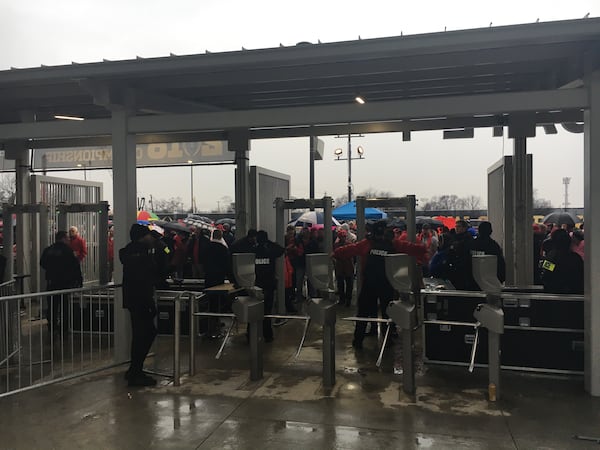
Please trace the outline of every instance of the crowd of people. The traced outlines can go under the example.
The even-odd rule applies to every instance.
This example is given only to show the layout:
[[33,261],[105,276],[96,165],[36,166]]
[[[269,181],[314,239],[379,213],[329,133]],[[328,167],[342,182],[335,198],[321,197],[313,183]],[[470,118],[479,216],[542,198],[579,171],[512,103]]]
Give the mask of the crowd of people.
[[[284,258],[285,312],[294,314],[307,299],[318,295],[306,276],[306,255],[313,253],[331,253],[334,265],[338,305],[351,308],[353,302],[354,280],[360,276],[361,288],[356,297],[357,317],[387,317],[386,309],[390,301],[399,297],[385,276],[385,255],[404,252],[414,257],[424,277],[445,279],[457,290],[480,290],[472,275],[471,255],[495,255],[497,259],[497,278],[503,283],[507,277],[502,247],[492,238],[491,222],[481,222],[476,230],[467,221],[458,220],[453,230],[426,223],[418,226],[414,242],[409,238],[406,228],[396,227],[384,220],[367,224],[366,237],[358,241],[355,222],[344,223],[332,231],[333,250],[325,248],[325,229],[321,226],[297,229],[292,225],[287,226],[284,247],[272,241],[264,230],[249,230],[246,236],[236,240],[227,223],[213,230],[190,228],[189,233],[167,232],[163,235],[144,225],[134,224],[130,230],[130,243],[119,251],[119,259],[123,266],[123,283],[124,307],[130,311],[132,331],[131,365],[125,376],[130,385],[153,386],[156,381],[142,372],[142,365],[156,334],[154,289],[167,287],[168,277],[177,281],[187,275],[204,279],[205,288],[217,286],[228,280],[236,284],[231,265],[231,255],[235,253],[255,253],[256,285],[263,290],[266,315],[272,312],[277,284],[276,263],[278,258]],[[583,228],[534,225],[534,282],[543,285],[545,292],[583,294],[583,263],[584,247]],[[75,226],[56,234],[54,244],[44,250],[40,263],[45,270],[47,290],[55,290],[82,286],[81,263],[87,255],[87,245]],[[68,319],[63,297],[59,296],[50,300],[47,315],[50,329],[55,333],[64,332]],[[365,321],[356,323],[352,345],[359,350],[367,333]],[[110,226],[108,239],[109,273],[112,274],[114,253],[113,230]],[[263,323],[264,342],[272,342],[274,336],[271,322],[267,318]],[[360,260],[361,272],[356,274],[356,263]]]

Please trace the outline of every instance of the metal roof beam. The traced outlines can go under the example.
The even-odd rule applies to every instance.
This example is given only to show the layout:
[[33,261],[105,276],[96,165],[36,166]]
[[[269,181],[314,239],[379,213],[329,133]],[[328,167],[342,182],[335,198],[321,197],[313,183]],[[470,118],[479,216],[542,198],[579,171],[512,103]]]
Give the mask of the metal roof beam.
[[[307,126],[288,128],[271,128],[249,129],[250,139],[267,139],[293,137],[304,137],[310,135],[327,136],[345,134],[349,132],[366,134],[440,130],[464,127],[481,128],[501,127],[506,125],[506,116],[490,116],[486,117],[470,117],[446,118],[412,121],[403,121],[332,125],[311,127]],[[162,134],[158,133],[136,135],[136,144],[180,142],[195,142],[227,139],[227,132],[220,130],[212,131]],[[37,149],[56,148],[64,148],[111,145],[111,136],[96,136],[94,137],[46,139],[37,140],[29,145],[33,148]],[[583,118],[583,112],[574,110],[549,113],[539,113],[535,115],[536,125],[541,126],[552,124],[581,122]]]
[[27,123],[9,124],[0,125],[0,138],[4,141],[15,139],[32,139],[55,138],[77,137],[92,136],[111,135],[112,130],[110,119],[94,119],[96,120],[72,121],[55,120],[51,121]]
[[[518,92],[444,97],[368,103],[364,105],[352,104],[273,109],[151,116],[138,116],[129,118],[129,132],[140,134],[169,133],[196,131],[216,131],[237,128],[278,128],[327,125],[355,124],[441,117],[452,118],[488,114],[492,115],[521,112],[544,112],[557,110],[578,111],[587,107],[588,98],[586,89],[562,89],[550,91]],[[54,121],[0,125],[0,136],[1,140],[59,138],[111,135],[110,119],[96,119],[77,122]],[[439,129],[446,128],[441,123]]]
[[[580,109],[585,108],[588,103],[587,91],[583,89],[484,94],[463,96],[451,96],[439,98],[422,98],[418,99],[368,103],[364,105],[351,104],[240,111],[235,111],[200,114],[135,117],[130,118],[130,131],[135,133],[174,132],[239,128],[282,127],[294,126],[387,121],[446,116],[444,117],[559,110]],[[0,127],[0,137],[4,133]]]

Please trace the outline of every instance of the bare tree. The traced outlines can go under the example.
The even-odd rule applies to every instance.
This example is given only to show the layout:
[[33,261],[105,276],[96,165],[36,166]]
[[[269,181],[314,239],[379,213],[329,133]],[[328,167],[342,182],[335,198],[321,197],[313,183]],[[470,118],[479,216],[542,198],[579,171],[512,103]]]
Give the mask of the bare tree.
[[471,195],[464,198],[464,200],[465,208],[469,210],[475,210],[480,209],[481,205],[481,198],[477,196],[473,195]]
[[471,210],[475,209],[479,209],[481,202],[481,198],[476,196],[460,197],[454,194],[446,194],[439,196],[435,196],[428,200],[424,198],[422,209],[423,211],[440,210],[462,210],[467,209]]
[[368,189],[363,191],[355,195],[358,196],[363,196],[367,198],[387,198],[395,196],[392,192],[388,191],[381,191],[371,188]]
[[2,173],[0,176],[0,202],[4,203],[8,203],[12,204],[15,200],[16,190],[16,182],[14,174],[6,173]]
[[[368,198],[389,198],[394,196],[393,192],[387,191],[380,191],[370,188],[355,194],[355,198],[358,196],[362,196]],[[334,198],[334,206],[337,207],[345,204],[349,201],[347,195],[342,195]]]
[[153,205],[155,210],[161,212],[173,212],[177,211],[180,207],[182,203],[182,197],[172,197],[168,199],[161,199],[153,198]]
[[551,201],[543,198],[540,198],[538,194],[538,190],[537,189],[533,189],[533,207],[534,209],[541,208],[551,208],[552,206]]

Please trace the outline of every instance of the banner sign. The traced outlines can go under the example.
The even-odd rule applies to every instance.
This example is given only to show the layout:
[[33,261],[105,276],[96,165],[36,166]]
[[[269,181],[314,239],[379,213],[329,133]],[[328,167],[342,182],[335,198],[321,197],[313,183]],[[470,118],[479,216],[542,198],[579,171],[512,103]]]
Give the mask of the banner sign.
[[[204,141],[202,142],[141,144],[136,145],[136,155],[137,167],[144,167],[178,165],[195,164],[206,164],[218,162],[235,162],[235,152],[228,151],[227,141]],[[33,170],[56,169],[101,168],[111,169],[112,165],[112,146],[91,146],[90,147],[74,148],[34,149]]]

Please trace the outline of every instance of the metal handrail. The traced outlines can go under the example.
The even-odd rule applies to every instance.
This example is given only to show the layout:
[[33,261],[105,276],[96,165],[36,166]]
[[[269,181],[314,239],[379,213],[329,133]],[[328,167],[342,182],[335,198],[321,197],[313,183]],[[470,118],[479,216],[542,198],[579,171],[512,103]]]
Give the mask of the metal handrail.
[[40,297],[78,293],[82,293],[90,291],[95,291],[103,289],[108,289],[121,287],[121,284],[116,284],[110,283],[105,285],[98,285],[75,288],[64,289],[47,291],[41,291],[33,293],[20,294],[5,296],[0,297],[0,302],[4,302],[14,300],[29,299],[33,297]]
[[[503,299],[526,299],[545,300],[568,301],[583,301],[585,296],[578,294],[557,294],[538,292],[525,293],[513,292],[500,292],[496,296]],[[424,296],[434,296],[461,297],[484,298],[488,295],[481,291],[440,290],[434,289],[423,289],[420,293]]]
[[199,314],[195,312],[195,301],[205,296],[206,294],[193,291],[183,291],[157,290],[157,295],[166,294],[174,294],[174,298],[162,299],[163,300],[169,300],[174,302],[174,345],[173,349],[174,353],[173,362],[173,382],[174,386],[180,386],[181,370],[180,364],[181,330],[180,316],[181,308],[181,302],[185,296],[189,302],[190,314],[190,341],[189,364],[189,375],[192,376],[195,374],[195,317]]
[[[365,317],[355,317],[350,317],[342,318],[342,320],[357,322],[378,323],[384,323],[390,325],[393,323],[392,319],[388,318],[387,319],[383,318]],[[389,336],[391,326],[388,326],[385,333],[384,337],[376,363],[376,368],[381,366],[383,356]]]
[[[13,394],[39,385],[57,382],[80,375],[89,371],[91,366],[106,368],[104,358],[111,355],[112,349],[110,328],[113,322],[110,315],[105,316],[104,310],[114,299],[114,290],[121,285],[109,284],[13,295],[0,296],[0,311],[11,312],[2,319],[2,324],[5,329],[3,333],[8,339],[12,334],[8,327],[16,326],[14,351],[10,351],[2,361],[0,367],[5,374],[6,388],[0,397]],[[11,280],[0,284],[0,288],[9,286],[16,280]],[[44,301],[48,301],[48,309],[44,316]],[[75,330],[74,325],[78,319],[81,329]],[[94,309],[104,313],[92,316]],[[79,314],[74,313],[75,303],[79,308]],[[54,305],[58,304],[58,308],[54,312]],[[89,306],[88,313],[82,311]],[[55,321],[57,317],[61,327]],[[25,312],[20,309],[25,306]],[[56,316],[60,310],[61,316]],[[89,325],[84,324],[89,319]],[[27,328],[23,328],[24,322]]]

